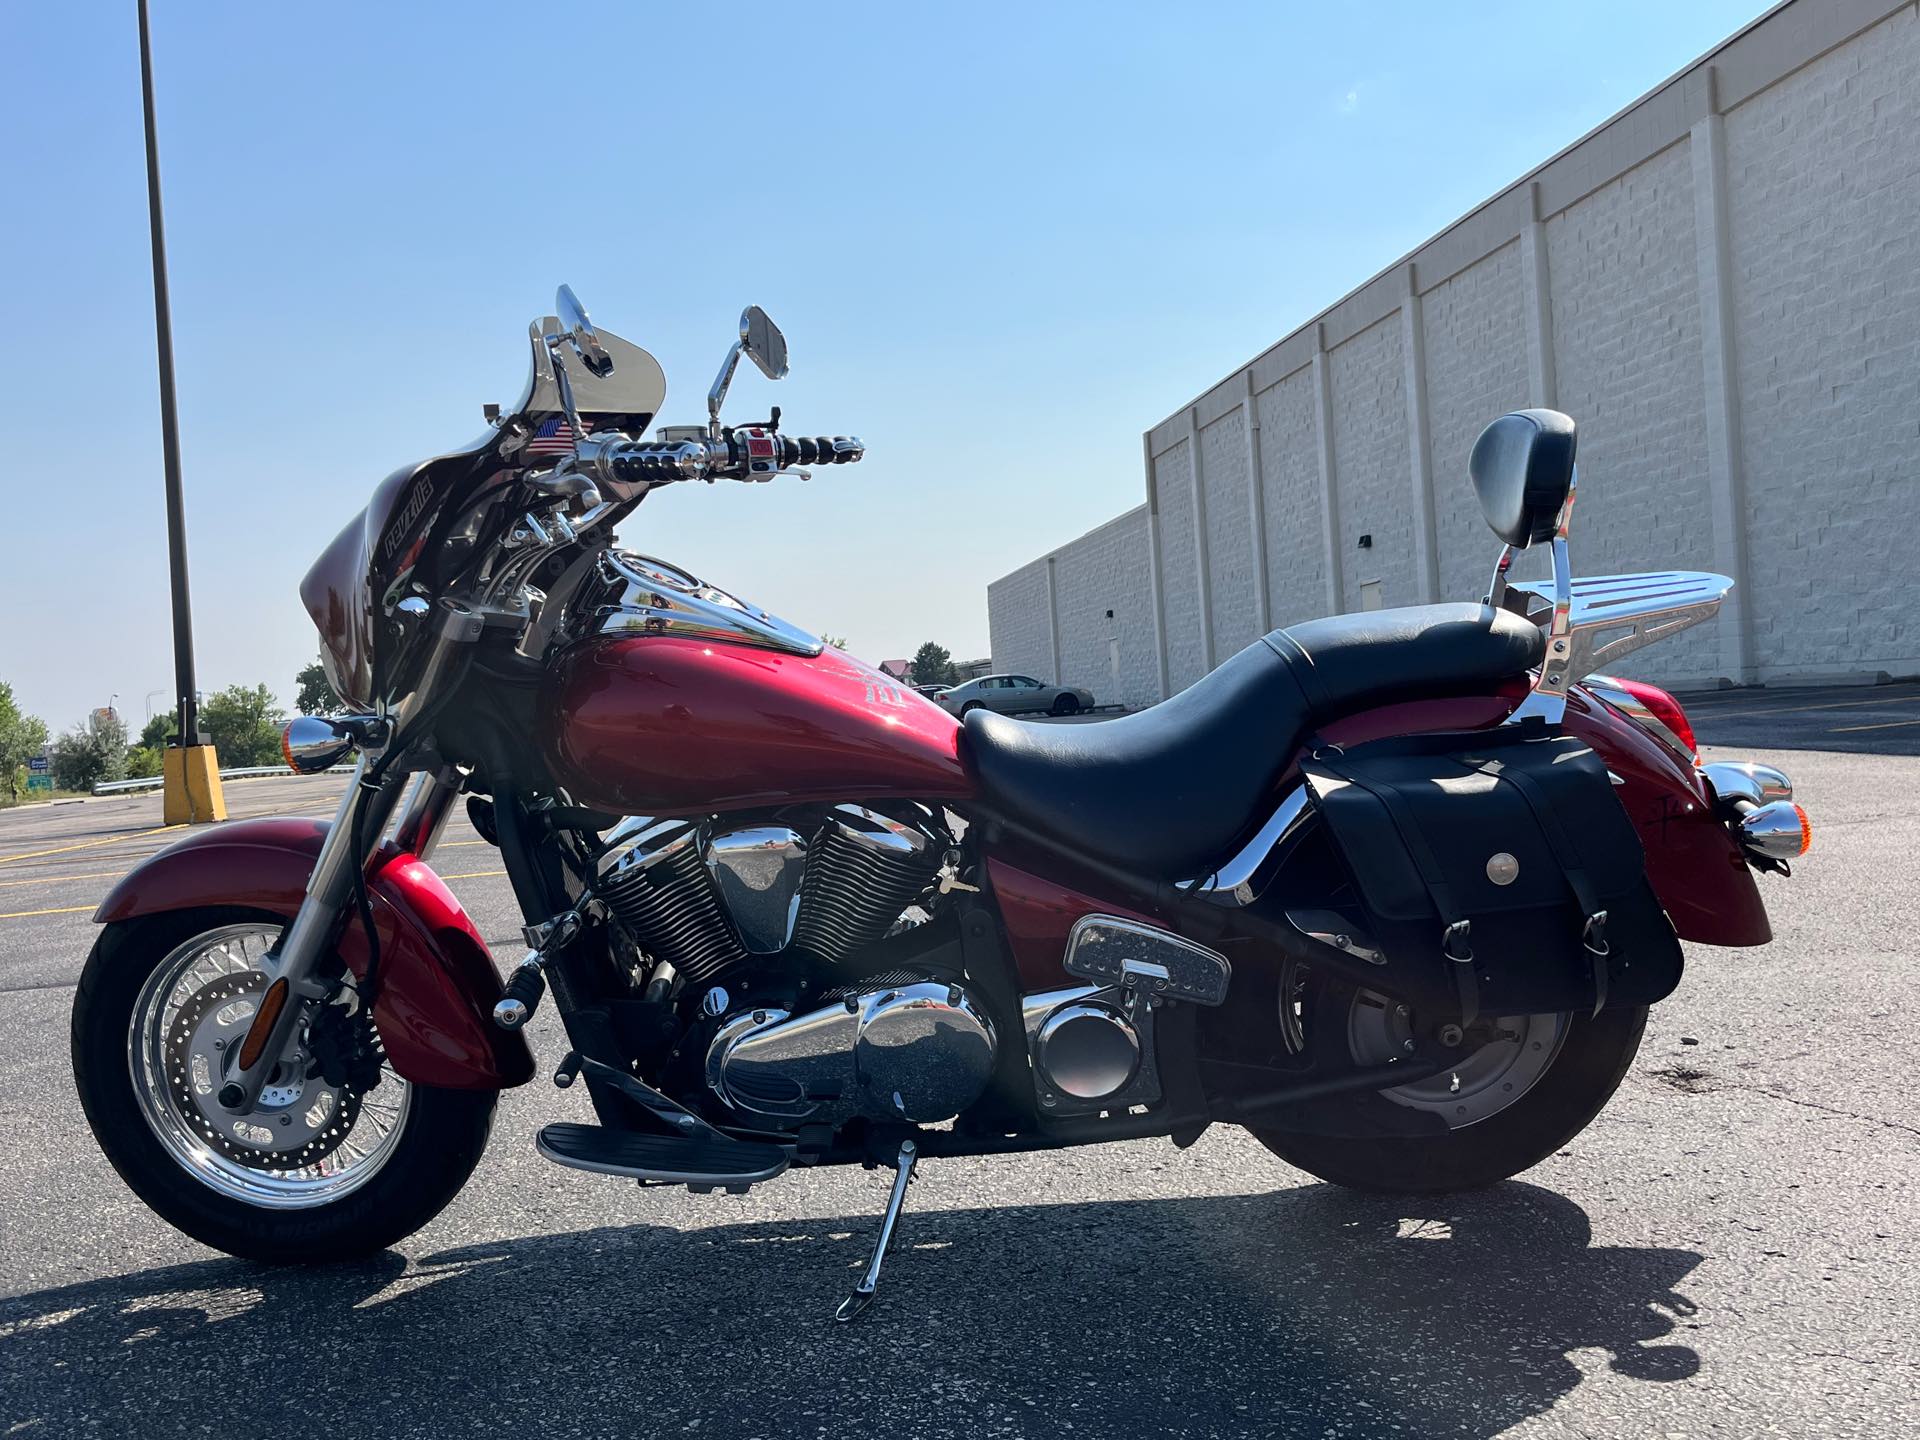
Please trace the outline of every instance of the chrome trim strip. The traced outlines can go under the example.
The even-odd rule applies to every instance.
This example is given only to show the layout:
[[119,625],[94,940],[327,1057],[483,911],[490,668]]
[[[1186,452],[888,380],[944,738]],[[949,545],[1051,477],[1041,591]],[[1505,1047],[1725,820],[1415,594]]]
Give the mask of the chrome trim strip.
[[1209,876],[1183,884],[1181,888],[1219,903],[1243,906],[1252,903],[1259,889],[1255,884],[1264,864],[1279,845],[1287,839],[1308,813],[1308,791],[1302,783],[1287,794],[1260,830],[1246,846]]
[[1675,732],[1635,695],[1621,686],[1610,677],[1593,673],[1580,682],[1586,690],[1625,716],[1685,760],[1692,763],[1698,753],[1683,741]]
[[816,636],[664,562],[631,552],[608,550],[600,559],[601,577],[615,588],[616,598],[598,610],[596,629],[601,636],[668,635],[751,645],[811,657],[823,652],[824,643]]

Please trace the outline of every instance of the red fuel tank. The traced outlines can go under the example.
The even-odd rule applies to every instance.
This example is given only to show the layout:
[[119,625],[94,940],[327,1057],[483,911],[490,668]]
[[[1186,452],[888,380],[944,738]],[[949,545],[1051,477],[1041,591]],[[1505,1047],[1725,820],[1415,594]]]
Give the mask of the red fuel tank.
[[670,816],[798,803],[892,797],[960,801],[972,793],[957,753],[958,721],[917,692],[831,646],[815,657],[727,641],[655,635],[607,639],[578,645],[561,656],[541,738],[549,763],[576,802],[610,812]]

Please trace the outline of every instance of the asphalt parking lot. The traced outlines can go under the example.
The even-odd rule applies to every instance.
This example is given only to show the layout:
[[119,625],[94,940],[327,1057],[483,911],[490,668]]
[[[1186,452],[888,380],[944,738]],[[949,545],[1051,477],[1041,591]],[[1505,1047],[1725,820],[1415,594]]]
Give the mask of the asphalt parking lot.
[[[0,1431],[10,1435],[1035,1435],[1889,1437],[1920,1433],[1920,1115],[1912,1104],[1920,929],[1920,686],[1821,695],[1738,692],[1690,701],[1704,741],[1787,768],[1815,819],[1815,849],[1790,880],[1763,879],[1778,939],[1756,952],[1693,947],[1681,992],[1654,1011],[1640,1058],[1613,1104],[1566,1152],[1494,1191],[1423,1202],[1354,1196],[1283,1166],[1242,1132],[1218,1126],[1187,1151],[1156,1140],[1034,1157],[928,1163],[913,1189],[878,1305],[852,1328],[828,1318],[864,1260],[889,1177],[855,1171],[795,1172],[744,1197],[700,1197],[561,1170],[532,1150],[538,1124],[583,1116],[584,1100],[538,1081],[504,1097],[489,1153],[467,1190],[435,1223],[379,1260],[345,1269],[268,1269],[221,1257],[170,1231],[133,1198],[93,1147],[72,1092],[66,1034],[74,981],[93,937],[90,910],[118,874],[172,840],[151,796],[0,813],[0,1103],[14,1178],[0,1193]],[[494,852],[458,819],[434,861],[503,958],[517,951],[517,923]],[[321,776],[231,785],[233,814],[331,814],[340,780]],[[563,1047],[544,1012],[532,1038],[548,1069]]]

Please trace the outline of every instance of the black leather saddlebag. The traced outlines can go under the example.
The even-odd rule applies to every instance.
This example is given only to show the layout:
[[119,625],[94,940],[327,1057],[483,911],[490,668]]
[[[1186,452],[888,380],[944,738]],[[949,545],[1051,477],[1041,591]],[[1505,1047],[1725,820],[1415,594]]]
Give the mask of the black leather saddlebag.
[[1645,875],[1643,850],[1599,757],[1581,741],[1536,724],[1372,742],[1346,751],[1322,745],[1302,770],[1371,932],[1359,941],[1380,958],[1382,989],[1393,990],[1395,976],[1417,981],[1407,991],[1446,1004],[1465,1018],[1647,1004],[1666,997],[1679,982],[1683,961],[1678,940]]

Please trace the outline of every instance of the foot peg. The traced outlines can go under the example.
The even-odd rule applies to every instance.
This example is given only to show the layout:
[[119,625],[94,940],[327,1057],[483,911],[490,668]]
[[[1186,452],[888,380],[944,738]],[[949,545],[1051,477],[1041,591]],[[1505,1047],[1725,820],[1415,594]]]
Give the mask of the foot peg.
[[725,1189],[728,1193],[742,1193],[747,1186],[774,1178],[788,1168],[792,1157],[785,1147],[722,1136],[674,1136],[615,1130],[586,1124],[555,1123],[541,1129],[535,1145],[543,1156],[565,1166],[655,1183],[686,1184],[697,1190]]
[[896,1174],[872,1255],[864,1275],[835,1311],[836,1322],[848,1322],[862,1314],[872,1303],[885,1257],[890,1246],[907,1187],[917,1161],[917,1148],[912,1140],[902,1142],[896,1162]]

